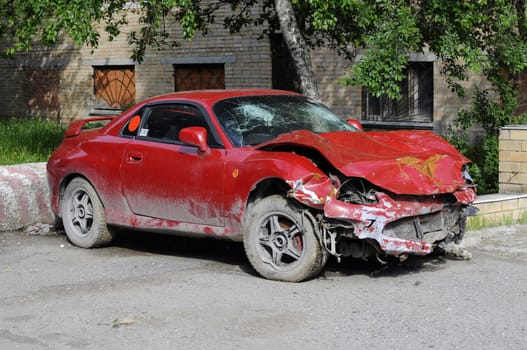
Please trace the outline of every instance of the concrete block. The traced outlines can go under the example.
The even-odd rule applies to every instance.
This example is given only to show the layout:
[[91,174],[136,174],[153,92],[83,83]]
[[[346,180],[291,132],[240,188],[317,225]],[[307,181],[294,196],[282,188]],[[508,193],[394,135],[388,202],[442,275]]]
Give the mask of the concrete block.
[[[513,162],[507,161],[500,161],[499,166],[499,171],[502,172],[506,172],[515,173],[526,172],[527,168],[524,169],[524,163]],[[527,163],[525,163],[526,166],[527,164]]]
[[523,152],[517,151],[519,152],[514,152],[510,153],[510,160],[516,162],[527,162],[527,152]]
[[501,210],[501,204],[500,200],[495,202],[478,203],[477,206],[480,210],[478,214],[479,215],[484,215],[492,213],[500,212]]
[[505,151],[509,150],[510,151],[522,151],[523,149],[523,141],[521,140],[500,140],[499,145],[499,149]]
[[503,183],[500,182],[499,187],[499,192],[502,193],[525,193],[525,190],[524,190],[522,185],[521,184],[517,184]]
[[54,223],[55,219],[50,206],[50,195],[46,176],[45,163],[31,163],[11,166],[0,166],[0,231],[16,230],[37,223]]
[[518,208],[519,200],[517,199],[513,199],[509,200],[505,200],[501,202],[501,210],[504,211],[509,211],[511,212],[517,209],[520,209]]

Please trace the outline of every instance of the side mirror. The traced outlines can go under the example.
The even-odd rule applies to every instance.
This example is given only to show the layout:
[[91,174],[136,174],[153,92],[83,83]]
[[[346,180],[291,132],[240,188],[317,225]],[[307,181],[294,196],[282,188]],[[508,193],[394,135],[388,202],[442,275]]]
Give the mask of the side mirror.
[[349,118],[348,120],[347,118],[347,123],[352,126],[361,131],[364,131],[363,127],[359,120],[353,119],[354,118]]
[[190,145],[198,147],[198,153],[205,156],[210,153],[210,149],[207,143],[207,131],[205,128],[196,126],[197,127],[189,127],[182,129],[179,133],[179,140]]

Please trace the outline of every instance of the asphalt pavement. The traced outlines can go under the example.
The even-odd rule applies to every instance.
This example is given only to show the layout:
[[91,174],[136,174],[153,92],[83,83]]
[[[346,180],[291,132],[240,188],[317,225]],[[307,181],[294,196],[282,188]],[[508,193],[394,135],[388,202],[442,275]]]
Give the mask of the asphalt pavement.
[[481,231],[480,239],[473,235],[466,242],[473,256],[472,260],[450,260],[440,256],[412,257],[403,262],[382,267],[376,261],[344,260],[339,263],[332,259],[320,277],[301,283],[286,283],[265,280],[255,275],[243,253],[243,246],[239,243],[129,232],[122,232],[111,247],[100,249],[83,249],[70,245],[65,236],[54,232],[0,231],[0,349],[164,349],[464,349],[523,349],[527,343],[527,255],[526,225]]

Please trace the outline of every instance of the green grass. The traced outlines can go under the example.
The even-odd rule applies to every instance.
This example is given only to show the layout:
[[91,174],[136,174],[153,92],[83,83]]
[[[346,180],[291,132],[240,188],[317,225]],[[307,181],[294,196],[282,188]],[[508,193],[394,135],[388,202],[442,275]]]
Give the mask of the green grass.
[[527,211],[522,211],[517,219],[513,219],[512,214],[505,214],[497,219],[487,219],[483,216],[479,216],[469,217],[468,220],[466,230],[469,231],[473,231],[478,230],[483,228],[487,228],[501,226],[508,226],[516,224],[527,224]]
[[66,127],[58,123],[37,118],[11,118],[6,120],[0,120],[0,165],[9,165],[23,163],[47,161],[52,152],[60,144]]

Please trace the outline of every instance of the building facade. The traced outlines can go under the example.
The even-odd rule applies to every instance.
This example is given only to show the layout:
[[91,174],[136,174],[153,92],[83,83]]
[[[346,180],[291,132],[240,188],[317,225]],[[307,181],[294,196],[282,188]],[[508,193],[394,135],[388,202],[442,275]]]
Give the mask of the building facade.
[[[61,121],[66,121],[96,115],[118,114],[122,108],[149,97],[170,92],[194,89],[265,88],[298,89],[292,64],[280,35],[261,37],[261,28],[247,28],[241,34],[230,35],[220,24],[211,27],[207,36],[198,36],[189,42],[174,34],[181,45],[175,48],[149,49],[143,62],[139,63],[130,59],[132,52],[125,32],[111,42],[102,38],[98,48],[78,47],[66,41],[51,49],[37,48],[27,53],[19,54],[13,59],[0,59],[0,71],[3,78],[0,83],[0,117],[33,115]],[[311,52],[313,67],[324,102],[344,118],[352,117],[361,119],[366,128],[379,129],[410,128],[429,129],[445,135],[449,123],[456,117],[459,110],[471,102],[467,99],[461,99],[451,92],[440,73],[441,63],[431,54],[416,54],[411,56],[401,100],[396,102],[371,96],[360,87],[344,87],[339,82],[353,64],[329,49],[318,49]],[[466,87],[481,82],[471,80]]]

